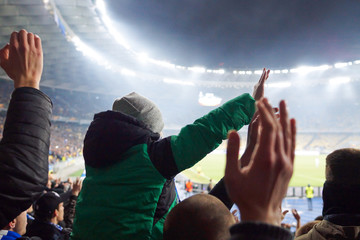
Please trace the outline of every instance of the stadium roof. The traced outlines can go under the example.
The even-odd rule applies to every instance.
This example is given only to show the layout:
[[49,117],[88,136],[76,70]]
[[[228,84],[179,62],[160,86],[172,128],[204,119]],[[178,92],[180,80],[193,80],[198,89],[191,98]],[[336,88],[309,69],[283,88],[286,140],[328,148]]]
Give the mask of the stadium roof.
[[[279,73],[283,73],[283,67],[294,67],[285,56],[292,58],[301,52],[308,52],[302,47],[315,41],[316,30],[326,38],[315,44],[314,54],[323,51],[322,42],[326,42],[331,56],[323,54],[327,60],[317,65],[329,64],[333,68],[336,61],[354,61],[360,58],[359,42],[353,39],[359,40],[360,4],[355,1],[342,4],[335,0],[321,1],[283,1],[216,1],[210,4],[206,1],[200,1],[196,4],[191,1],[157,1],[145,2],[136,0],[120,1],[105,1],[107,16],[101,1],[81,0],[0,0],[0,44],[8,43],[10,32],[24,28],[39,35],[42,39],[44,51],[44,71],[42,85],[51,87],[93,92],[121,94],[130,91],[135,85],[159,83],[206,86],[211,87],[248,87],[259,77],[249,77],[263,66],[279,67]],[[133,35],[129,34],[127,39],[122,38],[116,30],[121,30],[124,25],[131,27]],[[292,30],[287,37],[269,27],[273,25]],[[142,53],[142,46],[155,46],[149,50],[153,59]],[[195,41],[196,45],[192,45],[194,38],[208,39],[208,41]],[[236,60],[232,55],[239,55],[242,61]],[[292,19],[295,25],[290,24],[288,17]],[[238,23],[241,27],[241,31],[236,29]],[[0,77],[5,77],[5,73],[1,71]],[[109,25],[109,21],[114,21],[114,26]],[[292,43],[287,47],[283,44],[287,42]],[[192,67],[199,64],[206,67]],[[291,35],[295,30],[299,35]],[[331,59],[332,55],[340,59]],[[305,33],[304,38],[297,38]],[[176,18],[171,16],[177,12]],[[294,49],[294,44],[299,47]]]

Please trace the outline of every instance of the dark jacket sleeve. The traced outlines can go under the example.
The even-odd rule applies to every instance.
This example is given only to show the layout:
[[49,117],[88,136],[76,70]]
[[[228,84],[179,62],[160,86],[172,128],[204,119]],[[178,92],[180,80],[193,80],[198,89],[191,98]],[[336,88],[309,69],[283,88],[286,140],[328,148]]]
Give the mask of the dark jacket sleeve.
[[281,227],[276,226],[263,223],[259,222],[244,222],[233,225],[230,229],[231,236],[230,240],[249,240],[247,239],[256,240],[292,240],[293,236],[291,232]]
[[73,222],[75,215],[75,209],[77,201],[77,196],[73,195],[72,194],[69,200],[69,202],[67,205],[64,210],[64,220],[66,228],[68,228],[72,229],[73,227]]
[[39,198],[46,186],[48,175],[48,155],[50,140],[50,120],[52,109],[52,104],[50,98],[37,89],[24,87],[16,89],[12,94],[4,126],[3,137],[0,143],[0,229],[2,228],[30,206],[35,200]]
[[229,197],[226,190],[225,185],[223,177],[208,194],[215,196],[216,197],[223,202],[226,207],[230,210],[232,208],[233,204],[233,202]]

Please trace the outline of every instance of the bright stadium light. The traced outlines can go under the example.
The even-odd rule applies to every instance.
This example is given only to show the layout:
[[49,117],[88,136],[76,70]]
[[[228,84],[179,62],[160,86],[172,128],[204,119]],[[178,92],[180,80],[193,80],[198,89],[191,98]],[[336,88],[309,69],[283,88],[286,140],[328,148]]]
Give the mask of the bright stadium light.
[[281,70],[273,70],[272,72],[276,74],[280,74],[281,72]]
[[175,68],[179,69],[186,70],[186,67],[178,65],[176,65]]
[[285,69],[281,70],[281,72],[286,74],[290,71],[288,69]]
[[354,64],[360,64],[360,60],[356,60],[355,59]]
[[341,84],[349,83],[351,79],[349,78],[351,77],[337,77],[329,79],[329,83],[332,85],[336,85]]
[[346,62],[338,62],[340,63],[335,63],[334,66],[336,68],[342,68],[348,66],[348,63]]
[[213,70],[214,73],[219,74],[224,74],[225,72],[225,70],[224,69],[221,69],[217,70]]
[[200,105],[205,106],[217,106],[221,104],[222,98],[216,96],[212,93],[206,93],[204,94],[201,92],[200,91],[198,101]]
[[241,75],[245,75],[247,73],[244,71],[239,71],[237,72]]
[[168,68],[175,68],[175,64],[170,63],[170,62],[158,60],[153,59],[149,58],[148,58],[150,62],[151,62],[157,65]]
[[120,70],[121,74],[128,76],[136,76],[136,73],[134,71],[127,69],[124,68]]
[[252,71],[246,71],[245,73],[248,75],[252,75]]
[[291,73],[295,73],[306,74],[315,71],[323,71],[327,70],[331,68],[331,66],[327,65],[323,65],[319,66],[301,66],[297,68],[291,69],[290,70]]
[[238,72],[234,70],[233,73],[234,74],[236,75]]
[[110,65],[108,61],[100,54],[90,47],[84,43],[76,36],[71,38],[72,42],[75,44],[76,48],[76,50],[80,51],[84,54],[83,55],[88,57],[92,60],[97,62],[100,65],[107,66],[105,65]]
[[165,78],[163,80],[164,83],[173,84],[183,85],[194,86],[195,84],[194,82],[184,81],[175,79]]
[[149,57],[147,53],[138,53],[136,54],[139,61],[141,62],[145,62],[149,61]]
[[287,81],[283,81],[285,82],[278,82],[265,84],[267,87],[272,88],[286,88],[291,86],[292,85],[291,82]]
[[95,5],[101,14],[101,18],[104,24],[108,30],[109,32],[121,46],[123,46],[125,49],[130,50],[130,46],[123,36],[118,32],[116,28],[113,24],[110,18],[107,14],[105,2],[102,0],[97,0]]
[[263,70],[256,70],[255,69],[254,74],[261,75],[263,72]]
[[196,67],[188,67],[188,70],[198,73],[205,73],[206,69],[203,67],[198,67],[194,66]]

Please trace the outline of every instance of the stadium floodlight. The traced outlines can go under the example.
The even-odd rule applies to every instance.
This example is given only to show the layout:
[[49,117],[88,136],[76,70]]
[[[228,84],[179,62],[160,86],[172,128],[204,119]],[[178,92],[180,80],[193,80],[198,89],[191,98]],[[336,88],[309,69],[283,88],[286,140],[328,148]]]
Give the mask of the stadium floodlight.
[[343,77],[337,77],[329,79],[329,83],[332,85],[336,85],[341,84],[349,83],[351,79],[349,78],[351,77],[346,77],[347,76]]
[[247,73],[244,71],[239,71],[237,72],[241,75],[245,75]]
[[193,66],[195,67],[188,67],[188,70],[198,73],[205,73],[206,71],[207,70],[203,67],[199,67]]
[[149,61],[157,65],[164,67],[171,68],[175,68],[175,64],[170,63],[170,62],[158,60],[153,59],[149,58],[148,59]]
[[284,82],[276,82],[265,84],[267,87],[272,88],[286,88],[291,86],[292,85],[291,82],[287,81],[282,81]]
[[106,8],[105,4],[103,0],[97,0],[95,4],[96,8],[98,8],[100,12],[105,13],[106,13]]
[[136,53],[136,55],[137,57],[140,62],[145,62],[149,61],[149,57],[147,53],[141,52],[143,53]]
[[178,65],[176,65],[175,68],[179,69],[186,70],[186,67]]
[[356,64],[360,64],[360,60],[356,60],[352,63]]
[[212,73],[214,71],[210,69],[207,69],[206,72],[208,73]]
[[335,63],[334,66],[336,68],[342,68],[348,66],[348,63],[346,62],[338,62],[340,63]]
[[238,72],[234,70],[233,73],[234,74],[236,75]]
[[297,68],[291,69],[290,70],[291,73],[293,73],[306,74],[314,71],[323,71],[327,70],[331,68],[331,66],[327,65],[321,65],[319,66],[301,66]]
[[74,37],[72,37],[71,40],[75,45],[77,50],[83,53],[83,55],[89,57],[92,61],[96,61],[99,65],[106,66],[111,66],[111,64],[100,54],[90,47],[84,43],[76,36]]
[[290,71],[288,69],[284,69],[280,71],[282,72],[280,73],[284,73],[286,74]]
[[121,74],[128,76],[136,76],[136,73],[134,71],[127,69],[124,68],[120,70]]
[[245,73],[248,75],[252,75],[252,71],[246,71]]
[[221,104],[222,98],[216,96],[212,93],[206,93],[204,94],[201,92],[200,91],[198,101],[200,105],[205,106],[217,106]]
[[213,70],[214,73],[219,74],[224,74],[225,72],[225,70],[224,69],[221,69],[217,70]]
[[163,80],[164,83],[174,84],[183,85],[194,86],[195,84],[194,82],[186,81],[179,80],[175,79],[165,78]]
[[261,75],[263,72],[263,70],[256,70],[255,69],[254,74]]
[[281,70],[273,70],[272,72],[276,74],[280,74],[281,72]]

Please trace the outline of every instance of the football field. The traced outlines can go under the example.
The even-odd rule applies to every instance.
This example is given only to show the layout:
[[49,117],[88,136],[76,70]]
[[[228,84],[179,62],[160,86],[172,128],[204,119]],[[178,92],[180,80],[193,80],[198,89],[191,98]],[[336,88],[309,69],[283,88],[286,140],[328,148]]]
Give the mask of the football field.
[[[313,186],[322,186],[325,180],[325,159],[326,155],[296,155],[295,162],[294,173],[292,178],[290,182],[290,186],[305,186],[310,183]],[[224,174],[225,164],[225,154],[216,154],[212,153],[214,154],[210,154],[192,168],[184,171],[184,174],[195,182],[204,183],[208,183],[210,178],[216,182],[222,178]]]

